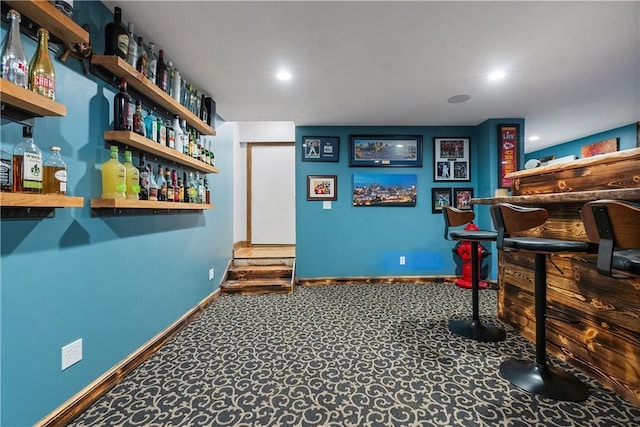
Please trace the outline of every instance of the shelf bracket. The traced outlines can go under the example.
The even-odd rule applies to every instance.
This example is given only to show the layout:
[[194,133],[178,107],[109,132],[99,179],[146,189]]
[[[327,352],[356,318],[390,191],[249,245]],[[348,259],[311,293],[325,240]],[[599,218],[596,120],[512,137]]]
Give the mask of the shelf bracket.
[[189,214],[199,214],[205,209],[170,209],[148,208],[91,208],[91,217],[104,217],[127,216],[139,216],[162,215]]
[[5,206],[0,209],[1,217],[3,219],[18,219],[33,218],[37,219],[42,218],[51,218],[55,217],[55,208],[51,207],[17,207]]

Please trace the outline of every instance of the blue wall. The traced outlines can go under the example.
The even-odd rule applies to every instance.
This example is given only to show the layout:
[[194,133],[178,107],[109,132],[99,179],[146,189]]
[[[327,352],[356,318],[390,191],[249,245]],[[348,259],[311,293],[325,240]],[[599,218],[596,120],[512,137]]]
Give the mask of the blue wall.
[[619,138],[619,150],[631,149],[637,147],[637,140],[636,131],[637,127],[636,122],[628,125],[616,128],[578,139],[526,154],[526,160],[545,157],[553,155],[558,158],[575,154],[576,158],[580,158],[581,148],[582,146],[613,138]]
[[[221,173],[208,176],[216,209],[193,214],[150,216],[91,217],[88,200],[101,196],[100,165],[109,158],[102,135],[111,126],[114,89],[92,75],[84,76],[76,60],[69,59],[66,63],[54,62],[57,78],[57,100],[68,107],[65,118],[39,118],[35,120],[34,139],[46,156],[50,145],[59,145],[68,168],[68,194],[85,197],[85,208],[57,209],[55,218],[1,221],[1,406],[0,426],[32,425],[176,320],[217,288],[232,252],[232,126],[218,124],[215,141],[216,161]],[[112,15],[100,2],[76,2],[75,21],[90,24],[91,39],[99,54],[104,49],[101,34],[106,23],[112,20]],[[61,347],[79,338],[83,338],[83,360],[64,371],[60,371]],[[10,149],[21,137],[21,125],[2,120],[1,143]],[[23,35],[22,39],[29,59],[35,50],[35,43]],[[208,281],[208,271],[212,266],[216,271],[215,281]],[[7,29],[3,23],[0,35],[3,39]]]
[[[443,240],[444,223],[441,214],[432,214],[431,187],[473,187],[477,198],[492,195],[497,181],[496,123],[518,123],[524,133],[523,120],[500,119],[488,121],[479,126],[423,127],[296,127],[296,255],[296,278],[336,277],[359,277],[453,275],[457,264],[451,251],[456,242]],[[423,140],[423,168],[387,168],[349,167],[349,135],[421,135]],[[352,207],[352,177],[353,173],[397,173],[418,175],[418,197],[416,207]],[[471,182],[434,182],[433,161],[433,137],[471,137]],[[336,136],[340,138],[340,163],[301,162],[302,140],[303,136]],[[306,201],[306,175],[338,175],[338,200],[332,203],[332,209],[324,211],[322,201]],[[479,222],[487,223],[488,212],[476,207]],[[399,256],[406,256],[406,265],[399,265]]]

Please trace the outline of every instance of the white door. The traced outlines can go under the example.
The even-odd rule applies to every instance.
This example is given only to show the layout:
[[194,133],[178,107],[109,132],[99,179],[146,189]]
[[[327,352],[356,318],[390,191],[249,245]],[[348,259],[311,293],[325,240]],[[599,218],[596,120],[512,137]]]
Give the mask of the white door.
[[250,217],[248,234],[250,238],[250,243],[255,245],[264,244],[295,244],[295,143],[277,144],[256,144],[248,144],[248,164],[250,180],[248,213]]

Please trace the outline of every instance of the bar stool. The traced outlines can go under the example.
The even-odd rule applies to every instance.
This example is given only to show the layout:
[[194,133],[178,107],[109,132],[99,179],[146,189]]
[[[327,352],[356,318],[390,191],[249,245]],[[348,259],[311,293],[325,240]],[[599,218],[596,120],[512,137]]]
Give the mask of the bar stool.
[[472,318],[465,320],[457,320],[451,319],[449,322],[449,330],[454,334],[478,341],[483,342],[496,342],[504,340],[506,336],[506,331],[492,325],[486,325],[482,324],[479,318],[479,270],[478,247],[479,242],[486,241],[496,241],[497,233],[492,231],[474,230],[457,230],[449,232],[449,227],[454,227],[464,225],[472,222],[475,217],[474,211],[468,210],[462,210],[451,207],[443,207],[443,215],[445,223],[445,239],[449,240],[449,234],[453,240],[461,240],[470,241],[471,245],[471,275],[472,289]]
[[593,242],[598,244],[597,270],[600,274],[616,278],[627,278],[627,276],[611,272],[613,270],[640,275],[640,204],[621,200],[595,200],[584,205],[581,214],[587,237]]
[[[534,297],[536,329],[535,333],[536,361],[509,359],[502,362],[500,366],[500,374],[514,385],[531,393],[562,401],[582,401],[588,398],[589,391],[586,385],[573,375],[551,366],[547,363],[546,348],[546,333],[545,322],[547,317],[562,321],[574,323],[568,319],[547,314],[546,281],[546,256],[552,253],[577,252],[594,252],[591,243],[534,237],[515,237],[510,234],[530,229],[544,223],[548,217],[547,210],[540,208],[527,208],[505,203],[501,203],[491,206],[491,213],[494,225],[498,233],[497,242],[497,249],[525,251],[535,253],[534,274]],[[549,308],[554,311],[561,312],[560,310]]]

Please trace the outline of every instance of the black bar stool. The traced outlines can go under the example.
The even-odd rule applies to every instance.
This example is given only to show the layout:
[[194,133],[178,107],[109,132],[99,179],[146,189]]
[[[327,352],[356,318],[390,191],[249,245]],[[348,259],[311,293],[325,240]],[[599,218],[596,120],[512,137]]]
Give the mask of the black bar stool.
[[443,207],[443,213],[445,224],[445,239],[449,240],[449,234],[453,240],[463,240],[471,242],[471,257],[472,307],[472,318],[467,320],[449,320],[449,330],[454,334],[478,341],[483,342],[497,342],[505,339],[506,335],[504,330],[492,325],[486,325],[482,324],[479,318],[479,274],[478,243],[484,241],[496,241],[497,236],[497,232],[478,230],[474,231],[470,230],[458,230],[449,232],[449,227],[461,226],[472,222],[475,217],[474,211],[468,210],[462,210],[451,207]]
[[[575,252],[594,252],[594,246],[586,242],[571,241],[533,237],[515,237],[510,234],[530,229],[544,223],[548,217],[547,210],[540,208],[527,208],[505,203],[491,206],[491,213],[495,227],[498,233],[497,242],[497,249],[527,251],[535,254],[534,275],[534,296],[536,331],[535,336],[536,355],[534,361],[510,359],[503,361],[500,366],[500,374],[516,386],[529,392],[557,400],[578,402],[588,398],[589,392],[587,386],[571,374],[551,366],[547,363],[545,322],[547,317],[566,322],[575,322],[568,319],[547,314],[546,281],[546,257],[552,253]],[[561,312],[560,310],[549,308],[554,311]]]
[[591,241],[598,244],[597,271],[601,274],[616,278],[627,278],[627,276],[611,272],[615,270],[640,276],[640,204],[627,201],[615,200],[598,200],[584,204],[581,214],[587,236]]

